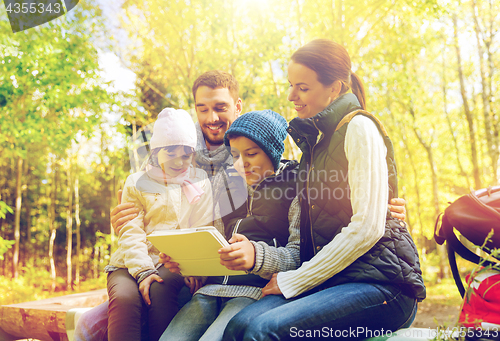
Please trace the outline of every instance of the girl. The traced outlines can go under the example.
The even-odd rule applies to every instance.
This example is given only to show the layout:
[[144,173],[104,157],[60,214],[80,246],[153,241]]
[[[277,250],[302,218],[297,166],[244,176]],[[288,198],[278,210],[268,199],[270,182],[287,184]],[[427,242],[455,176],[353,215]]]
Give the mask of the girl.
[[149,340],[158,340],[162,333],[178,310],[177,295],[185,284],[189,286],[192,292],[200,287],[199,279],[184,277],[171,273],[158,262],[158,251],[146,240],[146,236],[157,230],[187,228],[207,225],[213,220],[212,215],[213,206],[212,201],[211,185],[205,172],[192,166],[193,155],[196,144],[196,129],[191,117],[186,111],[167,108],[160,113],[153,129],[153,134],[150,142],[151,154],[144,170],[131,175],[127,179],[123,193],[123,202],[133,202],[140,210],[139,215],[120,230],[118,248],[114,253],[107,268],[109,305],[108,340],[141,340],[141,308],[144,302],[148,307],[147,319],[149,330]]
[[410,325],[416,314],[417,302],[425,299],[425,287],[422,279],[417,251],[404,222],[393,218],[387,212],[388,200],[397,196],[397,183],[393,147],[382,126],[375,117],[361,109],[366,109],[364,89],[359,77],[351,71],[351,62],[346,50],[340,45],[329,40],[319,39],[306,44],[294,53],[288,66],[290,91],[288,99],[293,102],[298,116],[290,122],[288,131],[303,153],[300,163],[298,198],[299,212],[294,215],[290,228],[291,238],[300,236],[300,256],[301,266],[294,270],[271,274],[272,265],[283,260],[255,245],[250,251],[260,263],[242,261],[245,252],[233,253],[234,244],[221,250],[222,263],[231,269],[243,269],[264,276],[273,276],[263,291],[264,298],[244,309],[229,322],[224,334],[224,340],[285,340],[300,336],[340,338],[367,338],[370,332],[393,331]]

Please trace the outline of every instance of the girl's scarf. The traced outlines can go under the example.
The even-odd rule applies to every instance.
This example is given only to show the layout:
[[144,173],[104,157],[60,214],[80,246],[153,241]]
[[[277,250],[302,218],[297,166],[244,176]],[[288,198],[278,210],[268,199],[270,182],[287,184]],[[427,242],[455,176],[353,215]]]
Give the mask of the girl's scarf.
[[156,181],[161,183],[172,184],[179,184],[183,190],[183,192],[187,199],[190,204],[196,204],[200,199],[204,192],[190,177],[189,175],[194,171],[194,167],[192,165],[182,173],[175,177],[171,177],[164,173],[162,169],[148,164],[146,167],[146,171],[149,176]]

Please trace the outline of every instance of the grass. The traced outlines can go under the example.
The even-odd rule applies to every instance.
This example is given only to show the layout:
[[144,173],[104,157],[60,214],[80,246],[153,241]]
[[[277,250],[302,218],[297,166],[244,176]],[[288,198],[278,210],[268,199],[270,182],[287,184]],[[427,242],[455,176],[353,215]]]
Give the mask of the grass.
[[6,305],[43,299],[77,293],[106,288],[106,274],[102,273],[98,279],[91,279],[81,282],[79,287],[72,290],[67,290],[64,288],[65,284],[65,279],[59,276],[56,281],[57,284],[55,292],[50,290],[52,282],[50,277],[50,273],[43,269],[24,268],[21,272],[20,276],[16,279],[8,277],[0,276],[0,301],[2,305]]
[[426,283],[427,293],[427,297],[425,301],[430,303],[441,304],[449,306],[460,306],[462,302],[462,299],[453,278],[445,278],[439,283]]

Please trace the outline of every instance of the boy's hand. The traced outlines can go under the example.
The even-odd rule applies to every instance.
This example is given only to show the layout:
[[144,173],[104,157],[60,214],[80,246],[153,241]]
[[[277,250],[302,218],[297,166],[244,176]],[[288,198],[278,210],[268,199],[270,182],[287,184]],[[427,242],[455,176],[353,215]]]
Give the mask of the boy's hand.
[[187,277],[185,277],[184,280],[185,284],[190,288],[190,293],[193,294],[199,289],[203,286],[202,282],[199,278],[191,276]]
[[271,279],[262,290],[263,297],[269,295],[282,295],[282,293],[278,285],[277,278],[277,273],[274,273]]
[[406,210],[405,206],[406,202],[405,199],[401,198],[394,198],[390,200],[390,204],[388,206],[391,212],[392,217],[405,221],[406,217]]
[[163,253],[160,253],[159,256],[159,262],[162,263],[165,268],[169,269],[170,272],[180,274],[180,271],[179,264],[174,262],[171,262],[169,256]]
[[253,245],[244,235],[238,234],[234,234],[229,241],[230,245],[220,249],[218,251],[220,255],[220,263],[226,267],[231,270],[249,270],[253,268],[255,263],[255,249]]
[[151,284],[155,281],[160,282],[158,283],[163,283],[163,279],[159,276],[155,274],[152,274],[140,282],[139,287],[140,292],[145,302],[148,306],[152,304],[151,303],[149,295],[149,291]]
[[120,230],[130,221],[135,218],[138,214],[140,210],[132,203],[121,203],[122,190],[119,190],[117,194],[118,204],[111,212],[110,215],[111,224],[116,234],[119,235]]

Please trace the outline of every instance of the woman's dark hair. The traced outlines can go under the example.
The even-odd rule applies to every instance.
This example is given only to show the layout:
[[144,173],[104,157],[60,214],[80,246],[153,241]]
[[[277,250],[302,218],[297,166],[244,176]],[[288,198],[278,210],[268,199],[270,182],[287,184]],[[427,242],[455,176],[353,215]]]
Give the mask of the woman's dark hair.
[[[172,145],[174,146],[169,146],[156,148],[151,151],[151,155],[149,157],[148,163],[155,167],[159,167],[161,168],[158,162],[158,154],[162,149],[166,149],[168,153],[169,152],[173,152],[180,146],[178,145]],[[185,154],[187,155],[195,153],[195,151],[192,147],[186,146],[182,146],[184,149]]]
[[345,94],[351,87],[353,93],[357,96],[362,108],[366,111],[366,101],[364,88],[361,79],[355,73],[351,72],[351,60],[345,48],[341,45],[328,39],[316,39],[299,48],[298,50],[294,52],[291,58],[295,63],[301,64],[316,72],[319,82],[326,86],[330,86],[335,81],[340,80],[342,84],[340,95]]

